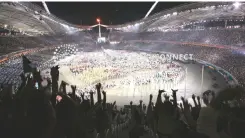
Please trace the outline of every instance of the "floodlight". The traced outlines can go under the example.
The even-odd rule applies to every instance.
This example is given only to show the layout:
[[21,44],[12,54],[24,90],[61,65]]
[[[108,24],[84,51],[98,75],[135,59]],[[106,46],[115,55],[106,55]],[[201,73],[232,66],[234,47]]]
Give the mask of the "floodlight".
[[233,6],[236,8],[239,8],[241,4],[240,2],[236,2],[234,4],[233,2]]
[[99,23],[100,23],[100,19],[98,18],[95,20]]

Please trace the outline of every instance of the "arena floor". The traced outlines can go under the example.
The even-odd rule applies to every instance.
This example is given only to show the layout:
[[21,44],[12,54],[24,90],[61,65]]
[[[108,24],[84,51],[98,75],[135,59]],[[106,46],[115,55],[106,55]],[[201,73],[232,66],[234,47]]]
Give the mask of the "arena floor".
[[[178,89],[177,97],[179,101],[181,96],[185,97],[189,99],[191,98],[192,94],[201,95],[204,91],[208,90],[212,90],[217,92],[223,89],[227,86],[226,82],[222,75],[210,68],[206,67],[204,69],[203,87],[201,89],[201,75],[202,65],[198,63],[192,64],[181,63],[177,63],[183,68],[187,68],[187,78],[184,77],[184,79],[176,81],[168,82],[159,81],[158,83],[152,83],[144,85],[137,86],[132,84],[128,85],[119,85],[115,87],[109,88],[104,87],[103,90],[107,91],[107,101],[112,102],[117,101],[117,105],[124,105],[129,104],[130,100],[137,104],[141,100],[148,104],[150,94],[153,94],[153,99],[155,102],[158,92],[159,88],[168,91],[166,92],[169,96],[171,93],[171,89]],[[115,77],[111,79],[100,79],[105,77],[109,75],[102,72],[103,68],[97,68],[92,71],[93,76],[101,76],[98,78],[93,78],[103,84],[118,83],[126,79],[130,81],[130,78],[134,78],[136,76],[141,76],[146,74],[148,75],[155,70],[148,71],[150,70],[141,70],[130,73],[122,77]],[[77,85],[78,88],[83,88],[87,86],[88,81],[85,82],[86,77],[80,75],[82,74],[74,75],[70,70],[68,65],[62,66],[61,64],[60,73],[60,80],[64,80],[70,84]],[[217,83],[219,87],[215,88],[211,85]],[[85,76],[91,77],[91,73]],[[185,71],[181,71],[185,76]],[[216,76],[216,80],[212,79]],[[90,85],[90,89],[94,89],[91,87]],[[90,81],[93,82],[95,81]]]

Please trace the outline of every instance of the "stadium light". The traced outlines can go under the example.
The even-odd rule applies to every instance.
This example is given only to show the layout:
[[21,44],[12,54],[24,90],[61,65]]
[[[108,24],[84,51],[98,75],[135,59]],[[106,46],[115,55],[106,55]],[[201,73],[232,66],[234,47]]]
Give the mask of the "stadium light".
[[239,8],[241,4],[240,2],[236,2],[234,4],[233,2],[233,6],[236,8]]
[[95,20],[99,23],[100,23],[100,19],[98,18]]
[[95,20],[98,22],[99,26],[99,38],[101,38],[101,28],[100,21],[102,21],[98,18]]
[[50,14],[50,12],[47,5],[45,1],[42,1],[42,3],[47,13]]
[[144,18],[147,18],[149,15],[151,13],[158,3],[158,1],[155,1],[155,2],[147,13]]

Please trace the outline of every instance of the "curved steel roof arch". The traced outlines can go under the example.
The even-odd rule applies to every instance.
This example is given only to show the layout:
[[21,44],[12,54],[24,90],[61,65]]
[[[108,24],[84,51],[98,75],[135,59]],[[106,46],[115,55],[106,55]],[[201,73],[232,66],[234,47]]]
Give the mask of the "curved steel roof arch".
[[[147,31],[151,29],[160,27],[168,29],[173,28],[178,28],[186,24],[193,22],[207,20],[214,20],[218,18],[226,19],[237,18],[243,18],[245,15],[245,4],[241,3],[240,7],[236,9],[234,5],[233,6],[234,2],[220,2],[210,3],[204,2],[200,2],[198,3],[186,4],[157,13],[152,15],[147,18],[143,19],[133,22],[121,25],[120,25],[109,26],[109,28],[116,29],[124,31],[127,31],[127,27],[128,28],[128,32],[133,31],[141,32],[143,31]],[[127,26],[132,26],[136,24],[140,24],[138,28],[133,29]]]
[[45,10],[38,6],[29,2],[11,2],[3,3],[5,2],[0,2],[0,22],[1,24],[5,24],[12,27],[14,29],[21,30],[25,32],[28,32],[34,35],[41,34],[51,34],[62,33],[62,34],[66,33],[70,33],[78,31],[83,30],[76,25],[71,24],[59,18],[52,14],[48,14]]

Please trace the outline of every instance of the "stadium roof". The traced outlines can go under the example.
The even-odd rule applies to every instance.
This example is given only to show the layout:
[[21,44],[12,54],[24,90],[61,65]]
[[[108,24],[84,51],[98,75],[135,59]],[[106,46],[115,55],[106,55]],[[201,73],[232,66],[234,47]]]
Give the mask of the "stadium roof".
[[63,20],[62,20],[51,14],[46,13],[46,11],[40,7],[31,3],[25,2],[1,2],[0,5],[0,24],[5,27],[8,26],[8,29],[12,29],[16,30],[23,31],[28,34],[46,34],[65,33],[69,33],[80,30],[74,25],[70,24]]
[[[133,22],[121,25],[109,25],[106,27],[113,29],[120,30],[124,32],[131,32],[154,31],[164,31],[180,29],[184,28],[187,25],[194,23],[200,23],[212,20],[240,19],[244,19],[245,15],[245,3],[224,2],[208,3],[202,2],[204,3],[196,3],[188,4],[184,5],[157,13],[147,18],[143,19]],[[30,33],[45,34],[66,33],[70,33],[82,30],[90,29],[92,26],[79,26],[71,24],[51,14],[46,13],[46,11],[42,8],[29,2],[0,2],[0,25],[7,25],[13,29],[18,29]]]
[[203,22],[207,21],[220,19],[224,20],[229,19],[244,19],[245,15],[245,3],[219,2],[211,3],[195,3],[183,5],[181,6],[160,12],[148,17],[148,18],[133,22],[117,26],[110,26],[109,28],[120,30],[127,32],[135,31],[137,32],[157,30],[161,30],[180,29],[187,25],[197,22]]

